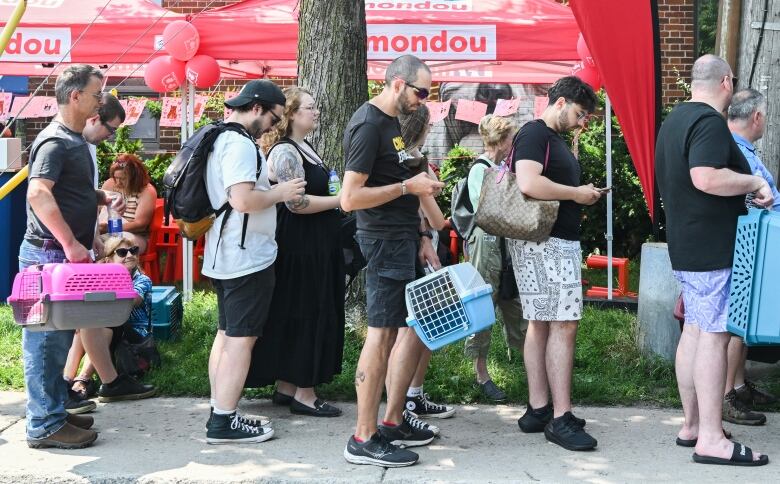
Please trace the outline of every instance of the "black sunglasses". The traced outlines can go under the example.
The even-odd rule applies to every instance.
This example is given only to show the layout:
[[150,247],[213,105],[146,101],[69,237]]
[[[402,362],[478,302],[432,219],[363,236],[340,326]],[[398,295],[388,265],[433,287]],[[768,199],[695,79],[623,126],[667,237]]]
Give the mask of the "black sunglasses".
[[280,122],[281,120],[281,118],[275,114],[272,110],[267,111],[272,115],[273,119],[272,123],[270,124],[273,126]]
[[425,88],[418,87],[399,77],[394,78],[404,82],[406,86],[412,89],[415,93],[419,100],[423,100],[427,99],[430,94],[429,90]]
[[126,257],[129,253],[133,255],[138,255],[139,251],[139,247],[137,246],[133,246],[129,248],[118,248],[115,250],[115,254],[122,258]]
[[101,123],[109,133],[110,136],[113,136],[117,130],[119,128],[110,126],[107,122],[101,121]]

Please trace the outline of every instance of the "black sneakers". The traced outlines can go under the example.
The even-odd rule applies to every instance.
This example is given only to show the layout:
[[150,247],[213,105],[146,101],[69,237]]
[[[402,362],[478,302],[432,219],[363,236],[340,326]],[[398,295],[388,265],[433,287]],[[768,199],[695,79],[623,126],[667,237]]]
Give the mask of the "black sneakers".
[[249,425],[235,412],[229,415],[224,415],[212,414],[207,427],[206,439],[207,443],[212,444],[243,443],[257,443],[265,441],[271,438],[274,434],[274,430],[269,426],[257,426]]
[[417,417],[424,418],[449,418],[456,412],[454,407],[434,403],[429,401],[427,393],[416,397],[406,397],[406,409],[414,413]]
[[503,402],[507,400],[507,396],[491,379],[483,383],[477,383],[478,387],[485,398],[495,403]]
[[[241,423],[251,426],[258,427],[265,427],[270,425],[271,421],[267,419],[262,418],[258,419],[254,419],[243,415],[238,414],[238,417]],[[213,407],[210,407],[210,412],[209,417],[206,424],[205,430],[208,431],[210,425],[214,414],[214,410]]]
[[597,445],[597,440],[584,431],[577,418],[570,412],[566,412],[560,417],[552,419],[544,428],[544,433],[547,440],[561,446],[568,450],[577,451],[593,450]]
[[423,430],[428,430],[432,432],[436,436],[438,436],[440,431],[439,427],[436,426],[423,421],[415,416],[415,414],[407,410],[403,410],[403,415],[404,421],[408,423],[410,427],[414,429]]
[[405,420],[396,426],[379,425],[379,432],[384,437],[392,444],[397,446],[410,447],[427,445],[433,440],[435,436],[433,431],[420,428],[413,428]]
[[419,457],[416,453],[405,449],[402,449],[390,443],[380,432],[376,432],[369,440],[359,444],[352,435],[349,440],[343,452],[344,458],[349,462],[353,464],[365,464],[386,467],[403,467],[413,465],[418,461]]
[[98,394],[100,403],[130,400],[137,400],[151,397],[156,394],[156,389],[154,386],[140,383],[131,376],[124,374],[119,374],[115,380],[107,384],[101,384]]
[[76,392],[68,388],[68,397],[64,405],[67,413],[71,415],[75,415],[90,412],[96,409],[96,403],[90,400],[82,399],[77,392]]
[[[552,403],[549,403],[545,406],[534,410],[529,404],[524,415],[518,419],[518,425],[521,431],[525,433],[539,433],[544,431],[546,426],[553,418],[553,407]],[[572,416],[577,424],[583,429],[586,425],[585,419],[574,417],[572,413]]]

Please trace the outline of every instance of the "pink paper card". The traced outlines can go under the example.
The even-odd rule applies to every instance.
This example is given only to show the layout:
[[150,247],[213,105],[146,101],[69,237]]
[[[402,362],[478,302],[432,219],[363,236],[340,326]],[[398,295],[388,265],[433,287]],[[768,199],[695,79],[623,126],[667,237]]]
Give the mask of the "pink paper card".
[[535,96],[534,103],[534,118],[536,119],[540,118],[545,109],[547,108],[549,100],[547,96]]
[[200,121],[204,113],[206,108],[206,104],[209,98],[208,96],[202,95],[196,95],[195,98],[194,117],[194,121],[196,122]]
[[182,105],[181,98],[164,97],[162,100],[162,104],[159,127],[180,127],[182,122],[181,103]]
[[[11,107],[8,111],[9,118],[17,118],[21,110],[30,98],[27,96],[15,96]],[[29,105],[25,110],[29,109]]]
[[123,100],[125,103],[125,107],[126,117],[123,125],[131,126],[136,124],[141,116],[146,104],[147,100],[146,98],[132,98],[134,99]]
[[[54,116],[58,111],[55,97],[36,96],[27,104],[31,97],[23,96],[16,96],[8,117],[18,117],[18,119],[22,119],[41,118]],[[20,112],[24,107],[24,112]]]
[[[229,100],[238,95],[238,91],[233,91],[229,92],[224,92],[224,97],[225,101]],[[224,115],[223,113],[224,118],[227,118],[232,112],[232,110],[226,107],[224,107]]]
[[2,92],[4,93],[0,93],[0,119],[6,119],[7,115],[10,111],[12,103],[13,95],[12,93]]
[[441,121],[447,117],[449,113],[451,104],[451,100],[447,100],[446,102],[427,102],[426,105],[430,113],[430,125]]
[[58,105],[55,97],[46,97],[36,96],[36,113],[41,115],[37,117],[52,117],[58,113]]
[[487,111],[487,104],[476,101],[472,101],[463,99],[458,99],[456,112],[455,115],[455,119],[467,121],[478,125],[482,117],[484,117]]
[[498,99],[496,105],[495,109],[493,114],[497,116],[512,116],[518,111],[520,103],[520,99]]

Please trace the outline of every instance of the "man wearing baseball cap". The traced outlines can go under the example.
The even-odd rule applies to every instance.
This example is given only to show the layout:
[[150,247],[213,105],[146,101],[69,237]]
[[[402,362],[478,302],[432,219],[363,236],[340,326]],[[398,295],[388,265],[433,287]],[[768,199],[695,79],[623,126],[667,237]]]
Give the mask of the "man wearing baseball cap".
[[237,408],[251,360],[252,349],[263,331],[275,282],[273,266],[277,251],[275,239],[277,203],[296,200],[304,194],[305,180],[298,178],[270,187],[266,161],[254,141],[280,120],[286,100],[279,87],[267,80],[252,80],[246,84],[237,96],[224,103],[234,111],[224,120],[238,130],[229,129],[218,135],[208,159],[206,171],[207,193],[215,211],[228,202],[233,210],[221,213],[207,233],[202,274],[212,279],[217,294],[219,322],[209,361],[212,412],[207,423],[207,442],[211,444],[263,442],[274,435],[268,421],[251,419],[237,414]]

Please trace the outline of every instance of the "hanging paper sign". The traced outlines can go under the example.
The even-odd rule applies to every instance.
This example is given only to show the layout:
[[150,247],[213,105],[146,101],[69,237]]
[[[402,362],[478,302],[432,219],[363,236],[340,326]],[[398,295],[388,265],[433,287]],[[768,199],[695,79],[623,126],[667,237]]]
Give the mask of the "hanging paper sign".
[[512,116],[518,111],[520,103],[520,99],[498,99],[496,105],[495,109],[493,114],[497,116]]
[[10,111],[13,97],[13,93],[2,92],[4,93],[0,93],[0,119],[6,119],[7,115]]
[[447,100],[446,102],[429,102],[425,104],[428,109],[430,114],[430,125],[441,121],[447,117],[449,113],[451,104],[451,100]]
[[534,118],[536,119],[540,118],[542,114],[547,107],[549,102],[548,96],[535,96],[534,105]]
[[[56,101],[56,97],[36,96],[31,99],[28,97],[15,97],[9,116],[21,119],[41,118],[50,117],[56,115],[58,111],[58,107]],[[27,101],[30,100],[29,105]]]
[[125,120],[123,125],[130,126],[135,125],[138,121],[144,110],[147,100],[146,98],[135,98],[131,99],[120,101],[125,109]]
[[202,95],[196,95],[195,98],[194,117],[194,121],[197,122],[201,119],[204,113],[206,108],[206,104],[208,100],[208,96]]
[[[230,92],[225,92],[224,97],[225,101],[227,101],[238,95],[238,91],[232,91]],[[227,118],[232,112],[232,110],[227,107],[224,107],[224,118]]]
[[460,120],[467,121],[478,125],[482,117],[484,117],[487,111],[487,104],[476,101],[472,101],[463,99],[459,99],[457,103],[457,107],[455,115],[455,119]]
[[162,100],[161,116],[159,125],[162,127],[180,127],[182,122],[181,103],[181,98],[164,97]]

